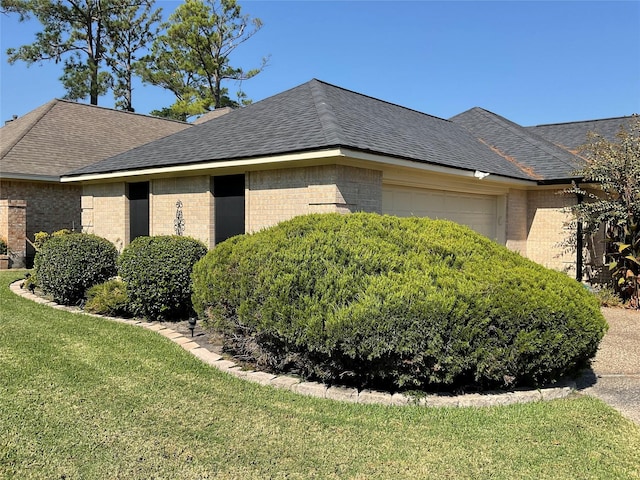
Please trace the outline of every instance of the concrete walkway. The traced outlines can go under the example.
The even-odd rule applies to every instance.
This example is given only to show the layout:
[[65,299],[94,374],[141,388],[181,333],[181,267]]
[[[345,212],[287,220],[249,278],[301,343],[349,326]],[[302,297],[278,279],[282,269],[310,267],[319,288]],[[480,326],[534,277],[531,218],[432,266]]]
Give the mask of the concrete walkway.
[[617,308],[603,308],[603,313],[609,324],[609,330],[601,343],[591,370],[585,373],[584,377],[577,382],[578,389],[584,393],[599,398],[615,408],[628,418],[640,425],[640,311]]

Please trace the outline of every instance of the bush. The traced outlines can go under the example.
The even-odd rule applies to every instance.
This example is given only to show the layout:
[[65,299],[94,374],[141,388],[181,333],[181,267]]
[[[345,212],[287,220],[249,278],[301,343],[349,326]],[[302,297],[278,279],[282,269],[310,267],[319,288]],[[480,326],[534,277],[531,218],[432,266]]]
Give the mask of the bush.
[[87,312],[110,316],[129,317],[128,302],[129,304],[125,283],[117,279],[113,279],[100,284],[95,285],[86,291],[87,299],[84,308]]
[[84,298],[85,292],[89,287],[105,281],[116,274],[116,262],[117,252],[114,246],[108,240],[94,235],[75,233],[76,234],[54,235],[44,242],[36,254],[34,262],[35,277],[38,284],[46,294],[51,294],[56,302],[67,305],[79,304]]
[[6,241],[2,238],[0,236],[0,255],[6,255],[8,252],[8,247]]
[[622,300],[613,288],[606,286],[601,286],[595,289],[593,293],[598,300],[600,306],[605,307],[617,307],[622,304]]
[[251,356],[260,366],[276,371],[295,371],[309,378],[364,387],[442,389],[512,387],[522,385],[540,385],[584,365],[594,354],[607,326],[594,298],[585,288],[562,273],[550,271],[468,229],[452,222],[413,218],[404,219],[363,213],[347,215],[328,214],[298,217],[256,234],[235,237],[215,247],[194,268],[194,306],[207,325],[225,334],[225,348],[239,354]]
[[192,238],[179,236],[156,236],[152,237],[138,237],[124,249],[118,260],[118,270],[122,280],[126,283],[130,309],[132,314],[152,319],[173,319],[190,315],[193,310],[191,304],[191,273],[193,266],[208,250],[204,244]]

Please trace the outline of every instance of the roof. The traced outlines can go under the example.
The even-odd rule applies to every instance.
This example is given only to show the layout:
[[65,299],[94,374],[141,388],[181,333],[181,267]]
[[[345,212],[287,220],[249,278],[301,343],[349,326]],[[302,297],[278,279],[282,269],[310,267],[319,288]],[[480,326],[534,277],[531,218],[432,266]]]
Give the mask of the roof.
[[344,148],[419,162],[473,171],[479,169],[485,172],[518,179],[532,180],[530,174],[507,160],[479,141],[467,130],[459,124],[347,90],[315,79],[302,85],[182,131],[91,165],[74,170],[68,176],[122,172],[143,169],[263,157],[282,154],[316,151],[333,148]]
[[557,145],[577,153],[579,147],[587,142],[587,133],[592,132],[597,133],[609,141],[614,141],[621,127],[629,125],[633,117],[628,116],[605,119],[541,125],[526,128],[530,131],[541,136]]
[[190,127],[187,123],[78,103],[65,100],[54,99],[46,104],[4,125],[0,130],[0,178],[12,178],[57,180],[64,173],[96,162],[123,152],[140,145]]
[[466,128],[479,139],[508,161],[512,163],[538,181],[569,179],[575,177],[574,172],[583,164],[578,157],[567,150],[558,146],[539,135],[534,131],[521,126],[489,111],[476,107],[451,118],[452,121]]

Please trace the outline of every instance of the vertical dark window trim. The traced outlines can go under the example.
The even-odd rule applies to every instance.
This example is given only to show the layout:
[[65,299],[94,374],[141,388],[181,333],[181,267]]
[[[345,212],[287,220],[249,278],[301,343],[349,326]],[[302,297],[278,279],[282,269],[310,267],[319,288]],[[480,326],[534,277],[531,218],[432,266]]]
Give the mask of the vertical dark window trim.
[[127,184],[127,194],[129,202],[129,242],[140,236],[149,236],[149,182],[137,182]]
[[219,243],[233,236],[245,233],[245,174],[229,175],[212,177],[212,189],[214,198],[215,234],[215,244]]

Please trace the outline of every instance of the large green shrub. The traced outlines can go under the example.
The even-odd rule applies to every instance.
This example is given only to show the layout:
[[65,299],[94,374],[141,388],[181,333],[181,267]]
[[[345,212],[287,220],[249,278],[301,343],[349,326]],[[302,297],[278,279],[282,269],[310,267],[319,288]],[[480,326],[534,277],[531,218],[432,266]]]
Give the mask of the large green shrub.
[[188,315],[192,312],[191,299],[191,271],[196,261],[206,254],[207,248],[203,243],[192,238],[179,236],[156,236],[152,237],[138,237],[126,247],[118,259],[118,273],[126,284],[130,311],[135,315],[153,319],[172,319]]
[[88,288],[94,285],[105,281],[116,273],[116,265],[117,251],[114,245],[105,239],[94,235],[76,233],[64,235],[55,235],[44,242],[36,254],[34,261],[35,276],[38,284],[46,294],[51,294],[56,302],[67,305],[77,304],[82,301]]
[[194,268],[194,306],[208,325],[226,334],[226,347],[276,371],[293,370],[311,378],[338,383],[391,388],[450,389],[471,386],[480,388],[543,384],[581,366],[594,355],[607,326],[592,295],[578,283],[561,273],[550,271],[453,222],[413,218],[403,219],[364,213],[348,215],[316,215],[298,217],[256,234],[235,237],[215,247]]

